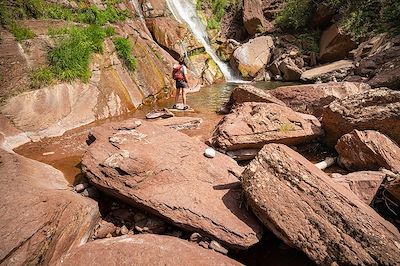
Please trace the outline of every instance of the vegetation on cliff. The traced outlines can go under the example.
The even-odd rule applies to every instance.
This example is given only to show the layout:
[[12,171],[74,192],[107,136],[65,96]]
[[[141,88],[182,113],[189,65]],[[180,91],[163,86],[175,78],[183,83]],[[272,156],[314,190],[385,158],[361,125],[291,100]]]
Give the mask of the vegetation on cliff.
[[277,23],[284,31],[304,32],[310,30],[310,22],[318,4],[325,3],[331,6],[335,10],[342,28],[352,35],[357,38],[366,37],[371,33],[383,32],[386,31],[396,33],[400,33],[400,2],[396,0],[359,0],[355,1],[343,0],[324,0],[320,1],[302,0],[285,0],[285,6],[276,18]]
[[132,71],[136,70],[137,64],[135,57],[132,54],[133,47],[132,46],[128,39],[122,38],[123,37],[118,37],[113,40],[118,55],[124,62],[127,68]]
[[197,0],[196,3],[196,8],[199,12],[203,10],[209,10],[211,11],[207,19],[206,20],[207,29],[214,29],[219,30],[221,21],[224,16],[227,9],[234,7],[238,5],[240,1],[236,0],[209,0],[203,1]]

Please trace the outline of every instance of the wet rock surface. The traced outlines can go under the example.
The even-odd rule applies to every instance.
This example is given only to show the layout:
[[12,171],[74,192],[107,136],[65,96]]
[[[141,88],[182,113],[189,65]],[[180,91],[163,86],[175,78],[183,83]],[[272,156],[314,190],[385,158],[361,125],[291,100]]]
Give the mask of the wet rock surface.
[[239,85],[233,90],[231,94],[228,102],[220,109],[225,111],[222,113],[229,113],[232,107],[235,105],[247,102],[255,102],[274,103],[280,105],[285,106],[285,103],[271,95],[269,91],[263,90],[250,85]]
[[251,208],[260,220],[276,235],[286,243],[303,251],[311,259],[320,265],[358,265],[362,264],[369,265],[379,264],[386,265],[396,265],[400,263],[398,255],[399,247],[399,231],[382,218],[369,207],[363,203],[353,194],[335,182],[328,176],[299,154],[282,144],[268,144],[261,150],[256,159],[251,162],[242,175],[243,187],[246,197]]
[[370,90],[366,92],[346,97],[340,100],[335,101],[325,108],[323,112],[322,122],[326,135],[326,141],[329,145],[334,146],[339,138],[355,129],[360,130],[375,130],[386,135],[396,142],[400,144],[400,92],[381,88]]
[[283,143],[289,145],[294,145],[311,141],[320,137],[323,133],[319,122],[314,116],[297,113],[287,107],[271,103],[250,103],[239,104],[232,112],[224,117],[217,126],[214,132],[212,140],[212,145],[226,151],[232,151],[246,149],[261,149],[265,144],[273,142],[278,143]]
[[47,165],[5,151],[0,149],[0,199],[2,203],[0,209],[1,214],[0,219],[2,240],[0,246],[0,264],[5,265],[25,265],[29,264],[36,265],[52,265],[66,252],[72,247],[86,242],[98,218],[98,208],[96,202],[84,198],[74,193],[65,180],[61,172]]
[[205,249],[187,241],[172,237],[147,234],[146,235],[126,236],[95,241],[84,245],[72,251],[62,260],[60,265],[86,265],[90,261],[91,264],[112,265],[199,265],[241,265],[241,264],[229,258],[210,250]]
[[357,171],[358,170],[377,170],[380,168],[385,168],[394,172],[400,173],[400,149],[398,145],[384,135],[376,131],[369,130],[363,131],[353,130],[353,131],[341,137],[335,147],[339,155],[339,163],[349,170]]
[[132,205],[164,218],[169,222],[184,229],[196,231],[215,239],[230,248],[237,249],[245,249],[256,243],[261,236],[262,229],[255,217],[245,209],[240,207],[240,183],[237,178],[243,170],[234,161],[227,156],[219,153],[211,160],[203,156],[206,145],[174,130],[142,122],[142,125],[132,130],[116,130],[121,127],[110,124],[94,129],[91,133],[96,139],[89,148],[82,161],[83,168],[90,182],[104,192],[120,199]]
[[322,117],[323,107],[338,99],[341,99],[347,96],[364,92],[369,89],[369,85],[362,83],[340,82],[331,82],[329,83],[303,85],[299,85],[280,87],[270,91],[269,94],[284,102],[289,107],[298,112],[311,114],[317,117]]

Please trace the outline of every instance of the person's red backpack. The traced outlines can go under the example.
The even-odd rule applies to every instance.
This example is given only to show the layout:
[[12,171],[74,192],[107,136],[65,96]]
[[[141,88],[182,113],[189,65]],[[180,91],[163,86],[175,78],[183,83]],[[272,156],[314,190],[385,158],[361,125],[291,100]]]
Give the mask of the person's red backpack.
[[184,80],[184,75],[182,69],[182,65],[175,65],[173,69],[172,75],[174,80],[179,81]]

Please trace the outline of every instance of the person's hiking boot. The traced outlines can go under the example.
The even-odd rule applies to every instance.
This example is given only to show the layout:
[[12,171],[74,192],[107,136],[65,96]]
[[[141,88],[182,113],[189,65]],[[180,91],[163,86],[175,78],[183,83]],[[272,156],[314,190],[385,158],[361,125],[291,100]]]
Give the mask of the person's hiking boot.
[[185,105],[183,108],[183,110],[186,110],[190,107],[186,105]]
[[172,109],[177,109],[177,105],[175,103],[172,107]]

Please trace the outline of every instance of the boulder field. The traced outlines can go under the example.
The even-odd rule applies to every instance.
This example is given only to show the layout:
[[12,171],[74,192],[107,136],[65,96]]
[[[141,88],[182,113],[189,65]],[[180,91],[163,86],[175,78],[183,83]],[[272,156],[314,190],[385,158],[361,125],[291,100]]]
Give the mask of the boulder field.
[[262,228],[253,214],[241,206],[240,197],[241,191],[239,177],[242,170],[234,160],[218,152],[213,160],[206,158],[203,154],[207,146],[203,143],[169,128],[152,124],[148,122],[133,120],[126,124],[109,124],[92,130],[90,138],[92,142],[82,160],[82,167],[90,182],[104,192],[165,219],[176,226],[208,236],[233,249],[246,249],[258,242],[262,234]]
[[49,166],[0,149],[0,198],[1,202],[0,211],[0,234],[2,238],[0,245],[0,265],[53,265],[71,248],[79,245],[87,241],[97,221],[99,215],[97,203],[91,199],[87,199],[73,192],[61,172]]
[[72,266],[87,265],[89,261],[91,265],[167,265],[173,266],[184,265],[219,265],[224,266],[233,265],[242,265],[242,264],[213,251],[205,249],[197,245],[175,237],[148,234],[143,235],[125,236],[100,240],[91,242],[71,251],[58,265]]
[[400,247],[400,235],[397,229],[381,217],[371,208],[365,204],[351,192],[335,182],[327,175],[299,154],[282,144],[267,144],[247,167],[242,176],[244,193],[252,210],[268,229],[289,245],[303,251],[311,259],[320,265],[398,265],[400,261],[399,253]]

